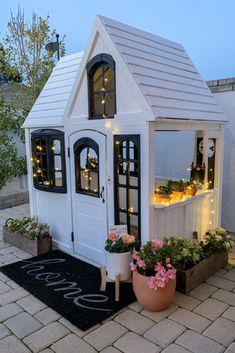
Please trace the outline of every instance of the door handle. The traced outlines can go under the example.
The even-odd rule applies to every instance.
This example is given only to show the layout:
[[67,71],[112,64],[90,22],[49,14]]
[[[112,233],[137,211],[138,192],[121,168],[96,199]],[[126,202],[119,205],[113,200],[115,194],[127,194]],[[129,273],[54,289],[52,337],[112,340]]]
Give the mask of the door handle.
[[101,190],[100,195],[99,195],[102,200],[103,203],[105,203],[104,194],[104,186],[102,186]]

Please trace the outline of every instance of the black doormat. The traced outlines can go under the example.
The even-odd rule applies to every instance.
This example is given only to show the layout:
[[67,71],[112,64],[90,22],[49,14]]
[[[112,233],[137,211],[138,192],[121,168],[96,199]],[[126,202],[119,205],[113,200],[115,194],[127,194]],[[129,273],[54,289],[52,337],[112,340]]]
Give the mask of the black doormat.
[[102,321],[129,304],[136,300],[130,283],[121,283],[120,290],[120,302],[115,302],[115,287],[114,283],[107,283],[107,287],[105,293],[99,290],[101,282],[100,270],[92,265],[86,263],[58,250],[42,255],[1,267],[0,271],[6,275],[68,320],[82,330],[86,330],[96,324]]

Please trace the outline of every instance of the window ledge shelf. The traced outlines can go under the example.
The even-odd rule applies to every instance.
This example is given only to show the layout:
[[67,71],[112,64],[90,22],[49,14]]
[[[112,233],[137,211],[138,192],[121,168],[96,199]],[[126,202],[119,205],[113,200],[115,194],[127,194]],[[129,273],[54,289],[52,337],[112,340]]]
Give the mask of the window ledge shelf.
[[216,194],[217,190],[218,189],[212,189],[210,190],[202,190],[198,191],[196,195],[191,197],[184,197],[182,200],[172,201],[168,204],[162,204],[158,203],[153,206],[157,209],[172,208],[185,205],[193,202],[206,196],[207,195],[212,195]]

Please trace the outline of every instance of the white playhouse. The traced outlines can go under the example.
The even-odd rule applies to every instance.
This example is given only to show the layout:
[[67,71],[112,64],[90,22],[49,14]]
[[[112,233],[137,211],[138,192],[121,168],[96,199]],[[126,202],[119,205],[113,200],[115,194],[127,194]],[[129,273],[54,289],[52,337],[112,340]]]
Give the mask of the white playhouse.
[[[24,123],[27,147],[29,177],[30,207],[31,214],[37,216],[41,221],[49,223],[55,246],[86,261],[97,265],[104,263],[104,245],[109,228],[115,224],[126,224],[129,233],[135,235],[143,243],[150,239],[173,235],[188,237],[195,231],[200,235],[220,224],[221,210],[221,187],[223,143],[223,122],[225,118],[221,109],[182,46],[179,44],[101,16],[97,16],[86,50],[82,53],[71,55],[61,58]],[[176,134],[179,138],[174,141],[180,144],[181,133],[188,134],[189,143],[182,146],[182,152],[190,155],[190,162],[201,163],[205,169],[203,185],[196,196],[184,198],[178,201],[163,203],[155,203],[155,188],[168,180],[182,163],[180,155],[174,157],[174,144],[170,146],[164,138],[165,134]],[[163,163],[168,171],[167,175],[158,174],[158,164]],[[202,156],[198,156],[197,145]],[[183,165],[185,172],[189,165]],[[157,153],[166,149],[167,153]]]

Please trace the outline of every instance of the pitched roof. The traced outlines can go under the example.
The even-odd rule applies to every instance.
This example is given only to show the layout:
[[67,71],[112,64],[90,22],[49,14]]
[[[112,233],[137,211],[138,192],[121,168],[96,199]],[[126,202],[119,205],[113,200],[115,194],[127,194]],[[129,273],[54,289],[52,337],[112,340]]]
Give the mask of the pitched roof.
[[[28,116],[23,126],[28,127],[59,126],[63,124],[63,119],[67,117],[76,93],[90,51],[97,31],[102,32],[110,50],[115,52],[116,57],[127,69],[129,78],[134,85],[145,105],[150,112],[151,119],[161,118],[223,121],[225,118],[222,110],[181,44],[171,41],[102,16],[97,16],[91,38],[87,49],[83,57],[83,52],[67,56],[60,59]],[[81,71],[79,69],[82,60]]]
[[156,117],[190,119],[220,120],[224,119],[223,113],[219,105],[214,98],[213,95],[200,75],[182,45],[149,33],[118,22],[102,16],[99,16],[112,41],[118,50],[133,77],[151,109],[155,118]]
[[81,61],[83,52],[80,52],[75,54],[69,55],[61,58],[55,67],[47,82],[31,110],[23,126],[24,127],[38,127],[60,125],[65,117],[69,108],[70,100],[71,97]]

